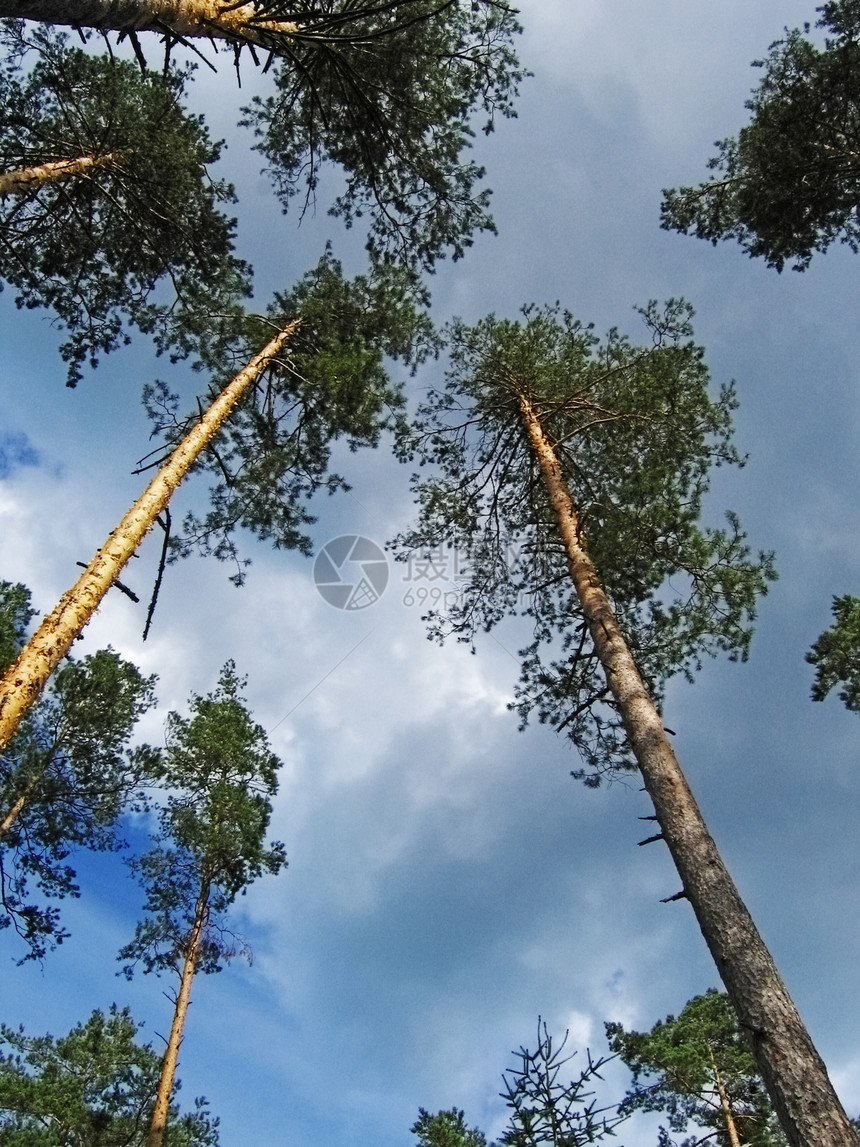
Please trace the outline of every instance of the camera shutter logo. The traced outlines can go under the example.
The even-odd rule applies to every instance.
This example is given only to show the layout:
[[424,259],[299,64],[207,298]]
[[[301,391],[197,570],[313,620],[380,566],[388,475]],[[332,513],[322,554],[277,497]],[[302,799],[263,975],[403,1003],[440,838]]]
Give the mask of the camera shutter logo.
[[314,562],[313,575],[316,588],[327,603],[338,609],[352,611],[364,609],[374,604],[384,594],[389,578],[388,562],[384,552],[374,541],[360,535],[344,535],[331,540],[319,551]]

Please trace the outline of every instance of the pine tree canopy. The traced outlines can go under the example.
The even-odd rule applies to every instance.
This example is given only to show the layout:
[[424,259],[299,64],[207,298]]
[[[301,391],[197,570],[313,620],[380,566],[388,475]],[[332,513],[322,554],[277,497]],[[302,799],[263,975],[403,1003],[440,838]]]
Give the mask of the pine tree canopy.
[[834,597],[832,607],[834,624],[818,638],[806,656],[806,660],[816,667],[816,677],[812,687],[812,700],[821,701],[839,684],[843,685],[838,696],[850,711],[860,712],[860,598],[850,595]]
[[134,939],[120,951],[120,959],[130,961],[122,969],[129,978],[139,960],[147,973],[181,970],[195,917],[204,920],[199,971],[216,972],[235,952],[236,937],[226,926],[226,911],[238,895],[263,873],[276,874],[286,865],[285,849],[279,842],[265,843],[280,762],[270,750],[264,729],[254,722],[243,701],[244,680],[237,676],[234,663],[228,662],[220,673],[217,690],[205,696],[193,695],[190,703],[191,717],[169,714],[160,780],[169,795],[159,815],[160,827],[151,850],[129,862],[146,892],[145,919],[138,924]]
[[[173,540],[174,558],[198,551],[235,563],[234,583],[241,584],[245,573],[233,535],[240,526],[278,547],[310,554],[312,545],[305,528],[315,520],[306,503],[318,492],[349,489],[343,477],[329,470],[332,445],[340,439],[352,450],[377,444],[384,432],[402,423],[404,401],[400,386],[390,379],[386,359],[399,359],[411,367],[436,351],[438,343],[431,324],[415,297],[420,294],[413,274],[395,266],[376,265],[368,275],[345,280],[340,264],[328,253],[292,290],[276,295],[266,317],[230,321],[201,332],[200,365],[212,374],[214,391],[219,390],[237,364],[243,364],[286,322],[299,316],[302,322],[282,354],[250,391],[196,466],[216,478],[209,495],[209,510],[202,516],[191,510],[185,518],[182,534]],[[162,382],[146,390],[145,405],[156,427],[171,445],[178,443],[197,414],[178,417],[179,399]]]
[[723,652],[742,660],[747,654],[757,599],[774,576],[770,554],[752,556],[736,516],[728,514],[726,528],[700,527],[699,518],[711,466],[742,461],[731,443],[732,387],[725,387],[712,399],[702,350],[693,343],[688,304],[673,300],[663,309],[652,303],[642,313],[651,341],[640,348],[613,329],[604,340],[559,307],[525,308],[520,322],[489,317],[473,327],[457,322],[452,328],[448,385],[421,406],[414,429],[400,439],[400,456],[436,466],[438,475],[414,480],[420,513],[417,526],[398,540],[402,555],[448,543],[468,557],[470,570],[460,600],[445,617],[431,615],[431,632],[440,637],[452,631],[463,641],[514,613],[532,618],[535,641],[524,650],[517,708],[524,723],[532,710],[570,735],[583,755],[593,784],[606,769],[631,767],[630,753],[569,575],[554,516],[523,426],[522,399],[529,401],[555,449],[581,523],[584,541],[640,670],[657,699],[668,677],[697,670],[703,656]]
[[[727,1107],[741,1142],[749,1147],[782,1147],[785,1143],[753,1057],[728,997],[714,988],[689,1001],[678,1017],[669,1016],[646,1033],[625,1030],[620,1023],[605,1024],[611,1050],[631,1069],[634,1084],[619,1109],[628,1114],[638,1110],[668,1114],[669,1130],[684,1133],[690,1124],[709,1130],[710,1135],[684,1140],[689,1146],[706,1141],[726,1147],[731,1143],[726,1122]],[[726,1103],[721,1102],[720,1087],[724,1089]],[[670,1143],[664,1131],[659,1142]]]
[[495,229],[488,213],[489,190],[479,187],[485,169],[460,157],[471,141],[474,115],[485,115],[484,131],[491,132],[496,115],[510,117],[522,73],[511,43],[519,29],[514,8],[497,0],[401,0],[397,2],[320,4],[314,1],[290,9],[302,30],[279,51],[274,94],[256,98],[246,112],[246,122],[253,127],[284,207],[298,194],[306,209],[332,164],[347,180],[330,211],[350,225],[367,218],[371,254],[427,269],[448,249],[458,259],[477,231]]
[[755,63],[765,71],[747,106],[753,117],[737,136],[718,142],[719,154],[707,164],[715,172],[706,183],[664,191],[662,226],[713,241],[735,238],[751,257],[763,256],[769,266],[781,271],[788,261],[798,270],[806,269],[814,253],[826,250],[837,239],[857,252],[860,239],[857,206],[860,195],[860,6],[856,0],[835,0],[822,6],[818,26],[831,32],[822,50],[808,38],[809,28],[789,30],[771,46],[767,59]]
[[[64,1037],[28,1036],[23,1030],[0,1026],[0,1042],[8,1051],[0,1054],[0,1146],[35,1147],[144,1147],[148,1137],[148,1116],[153,1104],[161,1067],[161,1058],[150,1045],[135,1041],[139,1027],[126,1009],[111,1008],[108,1015],[98,1010]],[[218,1147],[218,1120],[210,1117],[205,1100],[197,1099],[194,1113],[182,1115],[172,1103],[169,1118],[169,1147]]]
[[[159,753],[147,745],[127,748],[138,719],[154,705],[155,677],[146,677],[109,647],[78,660],[68,659],[53,677],[43,698],[33,706],[0,759],[0,928],[13,928],[28,947],[24,959],[40,958],[66,937],[56,905],[34,903],[32,885],[47,900],[79,895],[75,871],[65,862],[73,848],[116,849],[123,843],[116,831],[117,820],[128,806],[143,804],[142,785],[154,777]],[[22,643],[29,607],[29,592],[22,586],[0,581],[0,647],[4,642],[4,631],[10,608],[17,613],[15,645]]]
[[[184,323],[227,309],[249,293],[249,267],[233,255],[234,223],[220,208],[235,199],[231,185],[209,177],[208,169],[219,157],[221,145],[211,140],[202,118],[187,114],[181,105],[190,70],[142,73],[138,65],[68,47],[64,34],[7,20],[5,40],[7,55],[0,65],[0,173],[19,175],[17,187],[0,195],[0,277],[16,289],[18,306],[52,309],[68,333],[60,352],[69,365],[68,385],[76,385],[85,364],[129,341],[132,326],[152,335],[160,349],[175,348]],[[93,165],[78,173],[71,166],[82,157]]]

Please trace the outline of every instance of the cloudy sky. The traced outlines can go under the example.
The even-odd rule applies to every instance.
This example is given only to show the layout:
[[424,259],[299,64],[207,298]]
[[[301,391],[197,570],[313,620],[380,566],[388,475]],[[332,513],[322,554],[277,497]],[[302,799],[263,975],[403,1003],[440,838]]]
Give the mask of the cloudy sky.
[[[255,886],[236,912],[255,959],[197,981],[179,1068],[185,1101],[204,1093],[221,1119],[223,1147],[407,1147],[418,1108],[460,1107],[491,1136],[505,1127],[500,1075],[521,1043],[534,1046],[538,1015],[574,1046],[602,1054],[604,1019],[646,1028],[718,981],[688,905],[659,903],[679,886],[662,846],[637,849],[649,805],[634,783],[588,792],[568,777],[578,762],[564,742],[542,728],[519,734],[509,711],[520,635],[514,623],[479,641],[477,651],[428,643],[420,619],[421,591],[451,590],[454,567],[394,568],[377,604],[347,613],[327,603],[314,585],[312,560],[248,545],[253,561],[246,588],[234,590],[224,567],[194,559],[169,570],[150,640],[141,643],[144,607],[111,593],[79,648],[113,645],[160,680],[160,706],[142,732],[157,740],[166,711],[211,688],[228,656],[249,676],[248,699],[284,764],[273,829],[289,850],[289,871]],[[736,132],[756,73],[748,66],[783,29],[815,17],[811,3],[726,0],[526,0],[521,55],[535,76],[524,86],[518,117],[478,146],[489,173],[500,236],[480,239],[462,263],[442,266],[432,285],[437,318],[514,315],[523,303],[560,301],[580,318],[639,337],[634,305],[679,294],[690,299],[715,382],[738,381],[737,445],[751,457],[745,470],[720,473],[707,507],[711,524],[737,509],[756,548],[776,549],[781,578],[764,601],[748,665],[707,664],[696,684],[671,687],[665,712],[682,762],[711,829],[852,1115],[860,1114],[858,1019],[860,722],[835,700],[813,706],[804,652],[828,623],[831,595],[858,591],[860,476],[856,257],[841,249],[815,258],[808,273],[776,275],[728,244],[717,248],[658,229],[660,188],[700,179],[715,140]],[[15,311],[8,291],[0,299],[0,577],[28,583],[38,609],[48,611],[142,487],[130,471],[149,447],[139,390],[157,374],[177,382],[140,344],[110,358],[74,392],[67,391],[48,319]],[[116,979],[116,951],[132,934],[141,897],[115,857],[82,858],[83,897],[65,910],[73,937],[39,967],[15,968],[7,934],[0,1018],[60,1035],[94,1008],[127,1003],[155,1042],[171,1021],[162,981]],[[223,168],[240,190],[240,251],[255,263],[259,303],[314,263],[332,229],[328,219],[281,219],[245,138],[232,129],[236,108],[259,81],[249,75],[242,95],[228,66],[215,78],[200,71],[195,96],[216,133],[230,135]],[[410,521],[409,474],[384,449],[340,460],[353,492],[320,503],[315,547],[352,533],[382,544]],[[147,601],[161,542],[152,537],[123,577]],[[653,1130],[631,1123],[618,1140],[632,1147],[654,1144]],[[607,1100],[621,1095],[624,1073],[608,1073]],[[430,370],[410,384],[412,398],[438,378]],[[174,513],[195,500],[189,486]]]

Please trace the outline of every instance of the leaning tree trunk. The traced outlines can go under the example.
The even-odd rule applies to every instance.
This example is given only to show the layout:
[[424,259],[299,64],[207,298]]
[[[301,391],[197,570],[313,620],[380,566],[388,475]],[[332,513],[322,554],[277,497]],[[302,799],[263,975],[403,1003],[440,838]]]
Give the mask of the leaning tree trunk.
[[768,951],[717,850],[663,728],[662,720],[643,682],[584,543],[580,523],[558,457],[529,398],[519,396],[523,424],[540,469],[541,477],[557,518],[571,578],[647,790],[653,802],[657,821],[683,883],[683,894],[690,902],[750,1045],[785,1135],[792,1147],[857,1147],[858,1139],[836,1095],[825,1068]]
[[200,453],[217,433],[241,396],[278,354],[301,323],[301,319],[295,319],[276,335],[222,391],[201,419],[176,448],[88,565],[84,573],[46,617],[0,681],[0,750],[7,745],[27,709],[40,694],[49,677],[65,655],[162,511]]
[[99,156],[83,155],[73,158],[48,161],[40,164],[0,173],[0,196],[11,194],[24,194],[42,186],[76,175],[85,175],[94,169],[109,167],[117,161],[118,153],[107,153]]
[[279,40],[293,38],[300,28],[296,21],[265,17],[260,10],[266,6],[253,3],[236,3],[231,0],[0,0],[0,17],[22,18],[46,23],[128,33],[152,31],[178,38],[204,37],[271,47]]
[[168,1120],[170,1098],[177,1067],[179,1050],[190,1000],[191,987],[197,966],[203,934],[208,918],[209,890],[208,881],[203,881],[196,906],[194,919],[185,955],[179,990],[176,1000],[173,1020],[164,1057],[148,1141],[148,1147],[162,1147]]

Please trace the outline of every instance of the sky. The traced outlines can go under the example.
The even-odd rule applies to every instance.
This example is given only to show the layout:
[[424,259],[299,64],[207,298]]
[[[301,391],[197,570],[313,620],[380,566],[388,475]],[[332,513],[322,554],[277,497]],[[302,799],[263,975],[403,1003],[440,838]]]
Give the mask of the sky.
[[[459,1107],[492,1138],[506,1126],[501,1077],[521,1045],[534,1047],[539,1016],[573,1048],[605,1054],[604,1020],[646,1029],[719,981],[688,904],[662,904],[680,885],[662,845],[637,848],[650,807],[634,780],[588,791],[569,777],[578,760],[565,740],[538,726],[521,733],[510,711],[522,632],[513,621],[468,648],[428,642],[419,615],[432,592],[456,593],[454,561],[395,567],[379,600],[364,609],[336,609],[314,583],[315,560],[247,543],[249,581],[237,591],[224,565],[193,558],[168,570],[150,638],[140,640],[161,539],[150,537],[123,576],[143,602],[110,593],[78,646],[81,653],[111,644],[158,680],[159,708],[141,723],[141,737],[159,741],[166,712],[211,689],[228,657],[248,676],[247,700],[284,763],[272,831],[288,848],[289,870],[254,884],[233,917],[253,948],[253,960],[197,980],[180,1058],[183,1100],[205,1094],[221,1120],[222,1147],[408,1147],[417,1110]],[[738,511],[754,548],[775,549],[780,578],[763,601],[748,664],[707,663],[694,685],[671,684],[664,711],[677,751],[709,826],[851,1115],[860,1115],[858,1024],[860,722],[835,699],[813,705],[804,653],[829,622],[832,595],[858,592],[860,453],[856,257],[840,247],[814,259],[807,273],[774,273],[729,243],[715,247],[659,229],[660,188],[702,179],[715,141],[738,131],[756,74],[749,65],[783,29],[815,18],[811,3],[726,0],[526,0],[520,56],[534,75],[523,86],[517,117],[475,146],[488,171],[499,235],[480,237],[461,262],[443,264],[431,282],[436,319],[514,316],[523,304],[559,301],[584,321],[642,336],[634,307],[654,298],[688,297],[716,387],[734,378],[740,399],[735,437],[748,465],[715,475],[705,522],[718,526],[726,509]],[[131,471],[150,446],[139,391],[157,375],[192,396],[196,380],[152,358],[142,338],[68,391],[48,316],[15,311],[8,291],[0,297],[0,577],[29,585],[37,609],[48,612],[143,487]],[[116,952],[132,935],[142,896],[115,856],[79,856],[82,897],[63,907],[71,938],[42,964],[16,968],[13,939],[0,934],[0,1020],[59,1036],[97,1007],[127,1004],[156,1045],[171,1023],[166,980],[117,978]],[[227,60],[216,77],[200,69],[194,102],[229,145],[219,170],[238,186],[239,251],[255,265],[259,305],[315,263],[326,239],[358,270],[359,245],[325,218],[282,218],[246,137],[235,130],[236,108],[266,82],[245,72],[241,94]],[[314,554],[347,535],[382,546],[411,521],[409,473],[382,447],[337,459],[352,491],[319,502]],[[654,1124],[631,1123],[618,1134],[625,1147],[651,1147]],[[406,383],[412,403],[442,376],[436,365]],[[627,1074],[615,1064],[606,1073],[606,1101],[620,1099]],[[201,496],[191,481],[174,504],[174,517]]]

